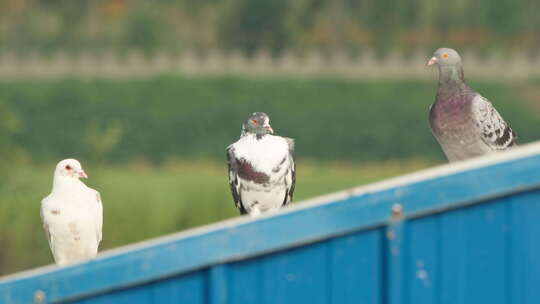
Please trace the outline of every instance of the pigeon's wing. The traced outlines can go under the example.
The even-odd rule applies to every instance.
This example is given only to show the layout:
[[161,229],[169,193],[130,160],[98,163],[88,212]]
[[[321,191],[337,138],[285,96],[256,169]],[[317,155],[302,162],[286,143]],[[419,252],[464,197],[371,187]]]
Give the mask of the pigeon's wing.
[[479,131],[482,141],[493,150],[504,150],[512,146],[517,145],[517,135],[503,119],[497,111],[489,101],[480,95],[476,95],[472,102],[472,112],[475,125]]
[[91,226],[89,226],[90,230],[89,229],[87,233],[89,234],[86,239],[90,241],[94,239],[93,237],[95,236],[96,243],[92,245],[97,249],[102,239],[103,213],[103,209],[101,197],[100,193],[94,189],[89,187],[85,186],[84,199],[88,207],[88,215],[90,220]]
[[[44,209],[43,206],[40,211],[40,216],[42,220],[44,231],[46,235],[47,240],[51,249],[51,252],[53,249],[52,242],[53,242],[49,228],[49,223],[45,220],[44,213]],[[45,200],[42,201],[42,206],[44,205]]]
[[97,191],[95,191],[95,195],[96,207],[94,211],[95,211],[96,226],[96,233],[98,244],[98,246],[100,241],[101,243],[102,237],[103,215],[102,207],[102,203],[100,193]]
[[295,187],[296,177],[296,169],[294,149],[294,139],[290,138],[285,138],[287,142],[289,148],[289,152],[288,156],[290,160],[288,169],[285,176],[286,194],[284,199],[283,206],[289,204],[292,200],[293,195]]
[[41,201],[40,217],[41,217],[44,230],[48,243],[54,258],[56,259],[56,249],[55,243],[56,239],[54,234],[51,231],[51,225],[54,226],[55,217],[58,215],[60,211],[56,209],[50,208],[51,202],[51,197],[47,197]]
[[238,172],[239,164],[234,152],[234,148],[232,144],[231,146],[227,147],[226,152],[227,150],[228,172],[229,184],[235,205],[242,215],[247,214],[247,210],[245,209],[241,200],[240,189],[241,185],[240,184]]

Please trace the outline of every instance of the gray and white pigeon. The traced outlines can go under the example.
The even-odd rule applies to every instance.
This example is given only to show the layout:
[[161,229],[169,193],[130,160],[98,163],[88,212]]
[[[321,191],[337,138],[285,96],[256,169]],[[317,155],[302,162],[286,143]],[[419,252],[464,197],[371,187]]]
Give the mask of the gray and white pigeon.
[[265,212],[274,211],[291,202],[295,185],[294,139],[272,135],[274,130],[270,127],[268,114],[257,112],[249,116],[243,125],[240,139],[227,148],[227,154],[229,173],[229,182],[232,195],[238,209],[242,215],[247,214],[255,216]]
[[429,120],[432,131],[449,161],[454,162],[508,149],[517,144],[517,136],[488,100],[466,85],[464,81],[464,75],[461,58],[455,50],[448,48],[440,48],[434,53],[433,57],[429,60],[428,65],[437,65],[439,70],[439,83],[435,102],[430,106]]
[[102,204],[99,192],[86,186],[79,178],[88,178],[77,159],[66,159],[59,162],[55,170],[52,191],[41,203],[41,216],[46,234],[55,262],[59,265],[65,265],[96,257],[99,244],[102,238]]

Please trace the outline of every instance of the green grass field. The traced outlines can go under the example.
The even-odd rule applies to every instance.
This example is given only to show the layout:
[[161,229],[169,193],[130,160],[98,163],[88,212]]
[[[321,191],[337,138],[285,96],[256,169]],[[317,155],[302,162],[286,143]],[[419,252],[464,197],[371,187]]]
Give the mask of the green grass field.
[[[120,167],[83,165],[90,177],[87,184],[101,192],[104,205],[104,237],[101,249],[107,249],[167,234],[233,217],[238,216],[229,192],[225,164],[207,161],[170,161],[161,166],[153,166],[141,161]],[[0,274],[5,274],[46,264],[52,263],[52,258],[43,232],[39,215],[40,200],[50,192],[54,164],[18,167],[0,189],[0,268]],[[297,186],[294,200],[297,202],[304,199],[402,174],[433,165],[433,163],[420,161],[365,163],[361,164],[347,163],[319,163],[304,161],[298,164]]]

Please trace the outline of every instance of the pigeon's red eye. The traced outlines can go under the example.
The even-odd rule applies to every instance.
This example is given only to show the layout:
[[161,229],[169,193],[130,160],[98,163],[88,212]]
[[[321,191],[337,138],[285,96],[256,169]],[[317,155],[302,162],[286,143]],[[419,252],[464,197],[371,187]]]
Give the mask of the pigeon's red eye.
[[442,54],[442,58],[444,59],[448,59],[449,55],[447,53],[443,53],[445,54]]
[[66,165],[65,168],[66,170],[70,170],[73,168],[69,165]]
[[251,121],[255,124],[259,123],[256,121],[258,120],[253,119]]

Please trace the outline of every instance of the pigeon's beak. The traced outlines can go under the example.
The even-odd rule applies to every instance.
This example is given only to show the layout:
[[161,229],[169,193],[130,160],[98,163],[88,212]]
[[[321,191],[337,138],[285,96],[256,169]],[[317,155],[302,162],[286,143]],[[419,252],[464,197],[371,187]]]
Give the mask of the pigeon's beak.
[[86,178],[84,179],[88,178],[87,174],[83,171],[85,170],[81,170],[79,171],[78,172],[79,178]]
[[275,133],[274,132],[274,131],[270,125],[269,124],[265,124],[267,125],[264,125],[264,128],[270,131],[271,134]]
[[438,61],[436,57],[432,57],[427,63],[427,66],[431,66],[436,63],[438,62],[436,61]]

